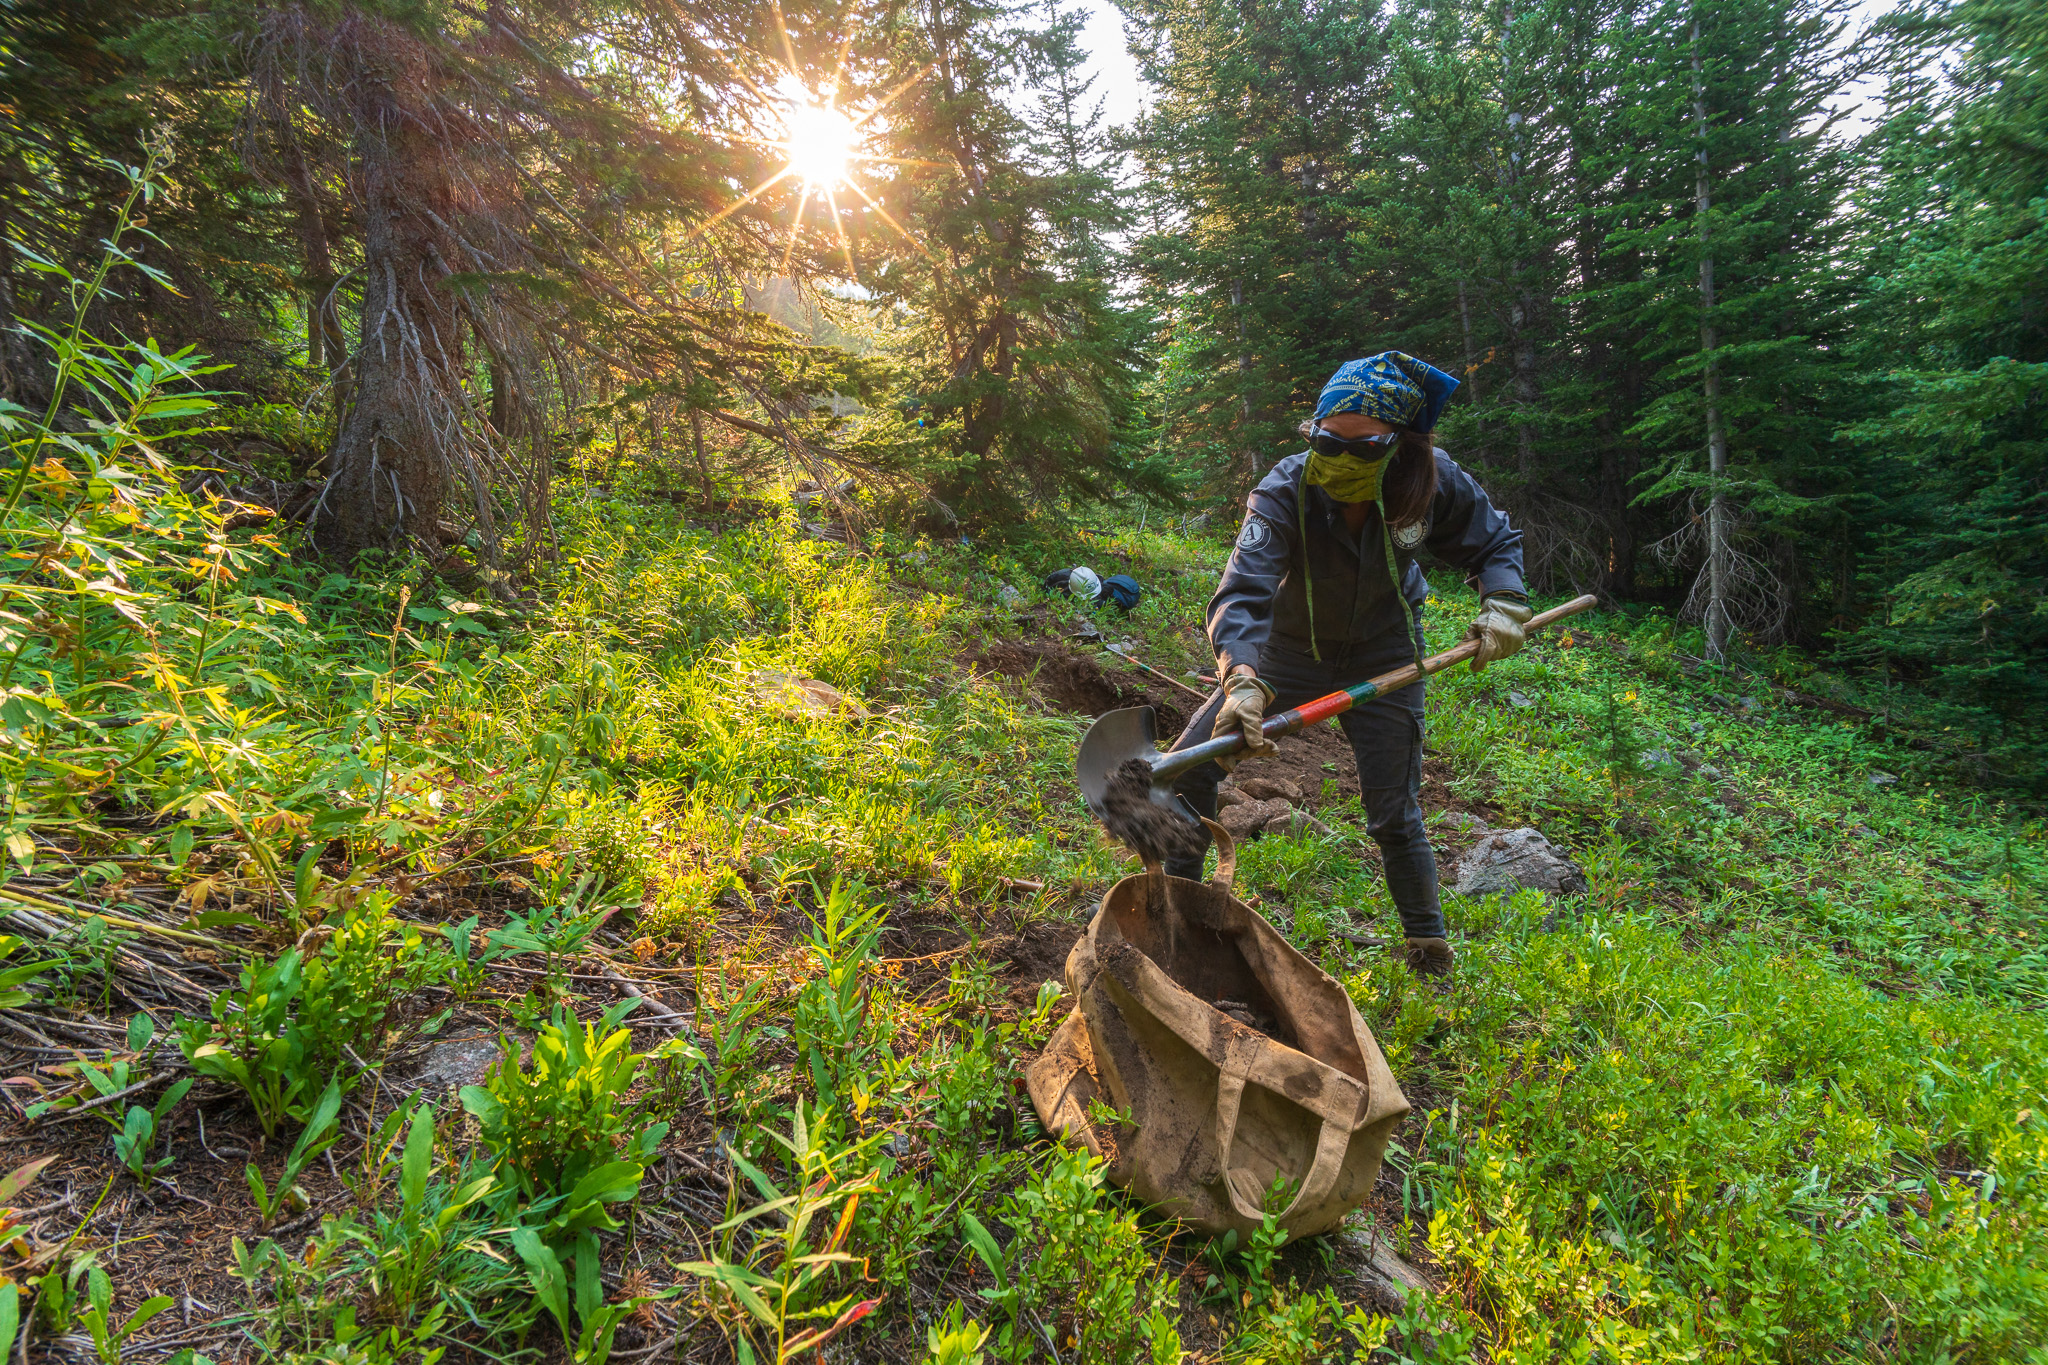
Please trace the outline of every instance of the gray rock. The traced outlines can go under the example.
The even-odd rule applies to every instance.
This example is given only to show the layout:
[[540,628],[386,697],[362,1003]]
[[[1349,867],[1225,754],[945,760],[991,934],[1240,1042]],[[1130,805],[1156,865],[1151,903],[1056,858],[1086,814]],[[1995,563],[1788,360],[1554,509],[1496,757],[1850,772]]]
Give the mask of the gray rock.
[[1450,811],[1442,814],[1438,823],[1443,829],[1457,833],[1483,833],[1490,828],[1483,819],[1474,814],[1457,811]]
[[1532,889],[1552,894],[1583,894],[1589,887],[1582,871],[1551,845],[1541,833],[1529,826],[1512,830],[1487,833],[1459,862],[1454,888],[1458,893],[1472,896]]
[[414,1079],[416,1086],[423,1090],[457,1090],[463,1086],[480,1083],[488,1069],[500,1057],[500,1047],[495,1037],[470,1037],[437,1043],[429,1049]]
[[1698,770],[1698,776],[1710,782],[1719,782],[1724,774],[1716,767],[1712,765],[1703,765]]
[[1243,840],[1263,831],[1275,820],[1284,817],[1293,807],[1284,801],[1246,799],[1220,812],[1219,822],[1233,838]]
[[1874,786],[1883,787],[1896,784],[1899,780],[1898,776],[1881,770],[1873,770],[1869,777],[1870,784]]
[[1297,835],[1310,832],[1327,835],[1333,832],[1329,826],[1306,811],[1291,807],[1271,820],[1264,826],[1263,833]]
[[1667,775],[1674,775],[1684,770],[1679,760],[1670,750],[1662,748],[1650,748],[1641,753],[1641,762],[1646,769]]
[[1028,604],[1028,600],[1021,591],[1012,585],[1004,583],[998,593],[998,601],[1003,608],[1014,612],[1024,610]]
[[1256,800],[1280,800],[1290,802],[1297,802],[1303,799],[1303,792],[1297,784],[1284,778],[1266,777],[1248,777],[1236,783],[1237,789],[1246,796]]
[[1536,705],[1535,701],[1518,691],[1510,691],[1507,695],[1507,700],[1512,707],[1525,709],[1532,708]]

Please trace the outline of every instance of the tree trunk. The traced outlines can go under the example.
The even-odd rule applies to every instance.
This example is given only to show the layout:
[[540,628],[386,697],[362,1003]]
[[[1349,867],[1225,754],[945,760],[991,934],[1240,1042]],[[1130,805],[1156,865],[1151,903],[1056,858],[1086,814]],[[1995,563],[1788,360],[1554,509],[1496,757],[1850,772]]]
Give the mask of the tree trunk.
[[[1468,391],[1470,402],[1477,408],[1482,398],[1479,382],[1480,363],[1475,348],[1473,335],[1467,281],[1461,277],[1457,282],[1457,293],[1460,316],[1464,365],[1463,379]],[[1482,457],[1487,452],[1484,417],[1475,417],[1477,441]]]
[[1510,311],[1510,326],[1513,351],[1513,371],[1517,413],[1516,426],[1518,471],[1525,483],[1534,478],[1536,458],[1535,446],[1539,392],[1536,376],[1536,360],[1532,329],[1532,301],[1526,293],[1518,292]]
[[1720,410],[1716,328],[1714,322],[1714,259],[1708,248],[1711,192],[1707,142],[1707,120],[1702,65],[1699,51],[1700,28],[1696,10],[1691,27],[1693,108],[1700,144],[1696,159],[1696,208],[1701,248],[1699,283],[1701,313],[1700,343],[1705,362],[1703,386],[1711,494],[1708,515],[1708,601],[1705,621],[1707,658],[1715,664],[1725,664],[1731,624],[1728,602],[1729,574],[1729,513],[1722,484],[1727,462],[1727,443]]
[[360,81],[359,154],[364,187],[364,281],[362,327],[353,398],[329,459],[330,479],[314,518],[314,544],[323,554],[346,561],[373,547],[397,548],[409,541],[434,554],[440,548],[436,528],[451,479],[449,454],[461,442],[459,329],[451,296],[433,285],[447,270],[424,209],[448,223],[456,217],[442,149],[429,134],[421,110],[403,107],[395,83],[363,73]]
[[1246,330],[1244,318],[1244,294],[1242,277],[1232,280],[1231,297],[1235,318],[1238,346],[1236,364],[1239,376],[1239,393],[1241,453],[1247,468],[1247,489],[1255,485],[1260,474],[1256,449],[1251,445],[1252,406],[1250,401],[1251,359],[1246,349]]

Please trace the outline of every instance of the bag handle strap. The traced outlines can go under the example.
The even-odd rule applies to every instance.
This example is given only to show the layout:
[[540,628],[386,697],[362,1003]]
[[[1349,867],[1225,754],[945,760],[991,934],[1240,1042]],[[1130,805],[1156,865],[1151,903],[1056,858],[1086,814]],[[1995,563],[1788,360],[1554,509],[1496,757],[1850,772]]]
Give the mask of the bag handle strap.
[[[1231,1040],[1219,1070],[1216,1115],[1220,1169],[1223,1185],[1235,1211],[1249,1222],[1262,1222],[1266,1214],[1261,1205],[1244,1197],[1232,1176],[1231,1156],[1244,1088],[1249,1075],[1250,1063],[1264,1044],[1239,1035]],[[1325,1199],[1337,1182],[1349,1144],[1350,1128],[1326,1117],[1323,1121],[1313,1162],[1294,1199],[1277,1217],[1283,1222],[1304,1207],[1311,1207]]]
[[1226,894],[1230,893],[1234,882],[1237,852],[1235,842],[1225,829],[1215,821],[1205,817],[1200,821],[1209,833],[1217,848],[1217,865],[1215,873],[1210,879],[1210,885]]

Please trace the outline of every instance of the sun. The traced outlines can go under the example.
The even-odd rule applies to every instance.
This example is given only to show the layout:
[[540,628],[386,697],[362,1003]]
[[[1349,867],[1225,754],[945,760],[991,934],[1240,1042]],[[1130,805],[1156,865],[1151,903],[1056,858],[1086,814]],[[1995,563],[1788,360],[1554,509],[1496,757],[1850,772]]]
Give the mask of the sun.
[[812,189],[824,189],[845,181],[860,133],[856,125],[841,112],[827,104],[793,101],[784,116],[786,132],[783,148],[787,154],[790,171]]
[[935,64],[906,75],[877,100],[856,111],[840,107],[839,94],[854,34],[842,34],[838,60],[817,91],[807,85],[778,0],[769,0],[786,61],[771,67],[772,75],[759,81],[738,61],[728,58],[727,65],[756,101],[757,127],[779,121],[779,137],[739,139],[784,158],[780,168],[691,229],[691,238],[701,234],[787,180],[798,188],[780,271],[786,273],[814,199],[825,216],[846,259],[848,277],[859,281],[859,271],[838,193],[851,192],[884,223],[928,258],[936,259],[923,243],[905,229],[861,183],[861,169],[880,165],[936,167],[938,163],[870,153],[864,149],[885,125],[878,121],[895,101],[936,71]]

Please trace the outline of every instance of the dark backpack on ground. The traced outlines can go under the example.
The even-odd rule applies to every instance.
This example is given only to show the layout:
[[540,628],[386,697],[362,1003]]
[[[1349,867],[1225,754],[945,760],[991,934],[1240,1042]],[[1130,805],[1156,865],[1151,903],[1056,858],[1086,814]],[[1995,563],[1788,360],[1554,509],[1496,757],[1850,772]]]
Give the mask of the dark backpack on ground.
[[1112,601],[1121,611],[1128,612],[1138,605],[1142,597],[1142,588],[1136,580],[1127,575],[1118,574],[1110,577],[1104,581],[1101,593],[1097,597],[1097,602]]

